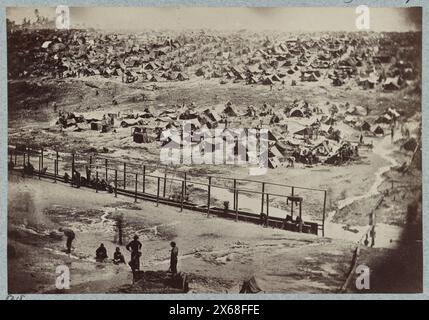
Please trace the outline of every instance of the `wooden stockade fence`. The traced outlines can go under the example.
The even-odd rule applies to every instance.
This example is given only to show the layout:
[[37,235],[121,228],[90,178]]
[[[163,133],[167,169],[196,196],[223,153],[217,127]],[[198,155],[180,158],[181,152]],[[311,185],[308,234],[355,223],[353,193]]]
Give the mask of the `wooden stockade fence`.
[[[86,173],[85,179],[88,183],[94,176],[97,180],[104,180],[109,185],[114,196],[120,195],[134,198],[135,202],[139,200],[154,201],[156,205],[163,204],[179,207],[181,211],[185,209],[204,212],[209,216],[212,214],[225,218],[256,223],[266,226],[307,233],[318,234],[324,235],[324,229],[327,199],[327,190],[310,188],[246,179],[242,179],[219,176],[200,175],[168,169],[168,167],[154,166],[129,161],[124,162],[96,154],[86,155],[66,153],[51,150],[35,149],[25,146],[9,146],[9,162],[13,164],[13,168],[19,170],[31,162],[34,168],[34,176],[51,179],[55,182],[65,182],[65,173],[69,176],[71,180],[75,171]],[[299,195],[296,191],[305,192],[315,192],[323,196],[322,215],[321,221],[313,222],[302,220],[302,203],[310,199]],[[253,195],[258,194],[261,198],[261,205],[259,213],[250,212],[249,209],[239,209],[239,198],[249,194]],[[270,203],[276,198],[284,199],[286,204],[290,204],[290,212],[284,218],[270,215]],[[190,186],[206,191],[206,202],[199,204],[188,199]],[[243,183],[252,183],[260,186],[260,190],[253,190],[240,187]],[[231,186],[216,184],[212,180],[230,182]],[[267,191],[269,186],[284,189],[277,192]],[[232,196],[232,208],[229,207],[229,199],[225,199],[225,193]],[[213,198],[214,190],[223,192],[219,197]],[[218,198],[223,198],[223,206],[215,203]],[[35,158],[38,162],[37,168],[33,165]],[[167,193],[167,180],[171,182]],[[176,191],[171,195],[173,184]],[[284,192],[285,188],[290,191],[289,195]],[[204,199],[205,196],[197,196],[199,200]],[[94,192],[99,192],[97,184]],[[294,209],[298,210],[297,215]],[[173,177],[168,177],[169,173]],[[296,216],[294,221],[294,212]]]

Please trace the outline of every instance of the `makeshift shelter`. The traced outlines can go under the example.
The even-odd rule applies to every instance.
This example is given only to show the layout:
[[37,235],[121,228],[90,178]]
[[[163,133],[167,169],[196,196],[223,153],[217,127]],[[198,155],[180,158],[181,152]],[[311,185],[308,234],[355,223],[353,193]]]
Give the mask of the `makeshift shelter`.
[[147,133],[147,129],[146,128],[136,127],[134,128],[133,129],[133,134],[132,132],[133,137],[133,141],[136,143],[149,143],[150,141]]
[[309,127],[306,127],[302,129],[293,133],[293,135],[303,136],[304,140],[306,138],[312,138],[313,134],[313,130]]
[[138,124],[138,121],[134,119],[123,119],[120,124],[120,126],[124,128],[127,127],[134,126]]
[[180,81],[184,81],[189,80],[189,76],[185,73],[181,72],[180,71],[177,75],[176,79]]
[[253,276],[248,280],[243,281],[243,283],[240,289],[240,293],[257,293],[262,291],[257,282],[254,276]]
[[332,117],[327,118],[323,123],[326,125],[330,125],[331,126],[335,124],[336,123],[336,119]]
[[395,91],[400,89],[401,87],[399,83],[399,77],[395,77],[397,78],[387,78],[383,84],[383,89],[387,91]]
[[153,118],[154,116],[152,113],[148,112],[143,112],[145,113],[139,114],[140,119],[141,118]]
[[272,169],[280,167],[281,165],[280,161],[275,157],[270,157],[272,158],[268,158],[268,167]]
[[238,115],[234,109],[233,109],[232,105],[227,105],[223,111],[223,115],[224,113],[225,115],[234,117]]
[[91,130],[100,131],[102,127],[102,122],[100,121],[93,121],[95,122],[91,122]]
[[358,129],[362,130],[363,131],[371,131],[371,126],[367,121],[363,121],[360,125],[359,123]]
[[274,157],[278,158],[279,159],[283,158],[283,155],[277,147],[276,145],[275,145],[270,148],[269,148],[268,152],[268,156],[269,158]]
[[189,110],[187,110],[179,115],[178,119],[183,120],[187,120],[196,119],[198,118],[198,114],[195,112],[188,109]]
[[372,132],[376,135],[384,135],[384,133],[385,133],[383,128],[379,125],[375,125],[371,127],[371,132]]
[[418,144],[417,140],[413,137],[409,139],[401,146],[401,147],[407,151],[415,151],[416,148]]
[[209,109],[208,109],[204,111],[204,113],[210,121],[215,122],[220,122],[222,119],[219,114],[215,111],[213,111]]
[[304,117],[304,113],[302,109],[298,107],[296,107],[292,109],[289,114],[289,117]]
[[379,117],[375,120],[375,123],[379,123],[390,124],[392,121],[392,119],[390,115],[386,113]]
[[261,83],[265,85],[273,85],[274,83],[272,79],[268,77],[262,77],[261,79]]
[[400,114],[395,110],[397,109],[389,108],[386,113],[394,119],[396,119],[400,117]]
[[337,165],[341,164],[350,160],[352,160],[355,155],[355,150],[353,146],[348,142],[345,142],[334,151],[329,154],[327,159],[326,159],[325,163]]
[[345,117],[343,121],[347,124],[352,125],[356,124],[358,122],[358,118],[354,116],[350,115],[349,115]]
[[311,151],[316,153],[316,155],[321,156],[328,156],[332,151],[332,149],[329,143],[329,140],[323,140],[323,141],[311,149]]

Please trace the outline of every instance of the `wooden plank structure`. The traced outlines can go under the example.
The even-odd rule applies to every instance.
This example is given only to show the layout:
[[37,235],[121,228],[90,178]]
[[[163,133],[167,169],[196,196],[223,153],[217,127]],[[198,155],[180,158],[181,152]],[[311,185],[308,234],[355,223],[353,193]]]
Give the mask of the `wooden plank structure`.
[[[9,149],[10,157],[14,156],[16,163],[21,155],[24,163],[30,163],[32,155],[39,155],[39,169],[37,173],[40,178],[45,178],[64,183],[65,178],[59,174],[59,162],[66,164],[71,157],[72,174],[75,169],[76,161],[79,156],[79,163],[85,163],[85,169],[87,173],[87,182],[91,177],[91,173],[95,168],[95,177],[98,182],[100,168],[104,174],[105,182],[113,184],[111,191],[115,197],[119,195],[133,197],[135,202],[139,200],[154,201],[156,205],[163,204],[179,207],[181,211],[185,209],[204,212],[205,211],[208,217],[213,214],[221,217],[261,224],[268,227],[280,228],[293,231],[316,234],[321,230],[321,235],[324,236],[324,230],[327,199],[327,190],[294,186],[248,179],[242,179],[226,177],[215,177],[209,176],[206,183],[191,179],[186,171],[181,178],[168,178],[168,167],[162,176],[154,175],[148,173],[151,167],[140,163],[122,162],[112,158],[108,158],[96,155],[84,156],[74,154],[69,155],[64,154],[60,160],[58,151],[55,151],[55,159],[46,156],[48,150],[38,150],[27,148],[23,152],[10,145]],[[302,217],[302,205],[305,199],[296,194],[296,190],[308,190],[323,194],[323,202],[321,223],[316,222],[304,221]],[[239,201],[239,194],[259,194],[261,198],[261,207],[260,214],[240,210]],[[212,194],[213,188],[224,189],[233,193],[233,208],[221,208],[212,206]],[[207,188],[207,205],[197,205],[188,199],[187,187],[188,182],[198,186]],[[284,198],[290,205],[290,213],[284,218],[270,216],[270,203],[275,197]],[[175,199],[167,195],[166,188],[167,180],[181,184],[181,196]],[[259,184],[261,187],[260,191],[252,190],[238,187],[238,181]],[[281,194],[267,191],[267,186],[275,186],[290,189],[290,194]],[[135,178],[134,185],[134,190],[127,190],[127,174],[134,174]],[[42,163],[47,159],[54,160],[54,170],[43,170]],[[148,189],[148,179],[156,179],[157,183],[155,194]],[[232,182],[232,188],[213,183],[213,179]],[[118,186],[118,174],[121,170],[123,174],[123,186]],[[298,208],[298,220],[294,222],[294,208]],[[139,192],[139,176],[142,176],[142,188]],[[94,192],[99,192],[100,183],[96,183]],[[113,177],[109,177],[109,171],[114,173]],[[160,167],[153,167],[155,172]],[[123,170],[117,168],[123,165]],[[20,170],[16,166],[14,170]],[[161,187],[161,178],[163,183]]]

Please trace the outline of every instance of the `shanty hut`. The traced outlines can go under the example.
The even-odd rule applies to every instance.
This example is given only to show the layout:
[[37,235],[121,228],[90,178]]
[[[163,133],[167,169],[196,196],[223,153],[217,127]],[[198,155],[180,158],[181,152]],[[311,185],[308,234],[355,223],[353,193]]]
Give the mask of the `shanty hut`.
[[123,119],[120,124],[121,127],[126,128],[124,127],[136,126],[138,123],[138,121],[134,119]]
[[323,140],[323,141],[314,147],[313,148],[311,151],[316,153],[316,155],[321,156],[328,156],[332,151],[332,149],[329,143],[329,140]]
[[292,109],[289,114],[289,117],[304,117],[304,113],[302,109],[298,107],[296,107]]
[[363,122],[358,124],[357,127],[357,129],[363,131],[367,131],[365,132],[371,131],[371,126],[367,121],[363,121]]
[[270,158],[268,158],[268,167],[272,169],[273,169],[277,168],[281,166],[281,164],[278,158],[274,157]]
[[147,133],[147,129],[146,128],[136,127],[134,128],[133,129],[132,135],[133,137],[133,141],[136,143],[149,143],[150,141]]
[[379,125],[373,125],[371,128],[371,132],[372,132],[376,135],[384,135],[385,132],[383,128]]
[[293,136],[301,136],[305,139],[308,138],[312,138],[313,134],[313,130],[309,127],[306,127],[293,133]]
[[274,83],[272,79],[268,77],[261,77],[260,82],[265,85],[273,85]]
[[180,81],[184,81],[189,80],[189,76],[185,73],[183,72],[179,72],[176,77],[176,79]]
[[94,121],[90,123],[91,127],[91,130],[100,131],[102,128],[102,122],[100,121]]
[[234,117],[238,115],[236,111],[234,109],[232,105],[228,105],[227,103],[227,105],[223,111],[223,114],[228,115],[226,116]]
[[407,151],[414,151],[416,148],[418,144],[417,140],[413,137],[412,137],[406,141],[401,147]]
[[145,118],[143,119],[152,118],[155,116],[151,113],[149,112],[145,112],[141,114],[139,114],[139,118]]
[[386,113],[382,115],[375,120],[375,123],[379,123],[390,124],[392,121],[392,117],[387,113]]
[[283,155],[277,147],[275,144],[274,146],[270,147],[268,151],[268,156],[269,158],[273,157],[277,157],[278,159],[283,158]]
[[395,77],[397,78],[387,78],[383,84],[383,89],[387,91],[395,91],[400,89],[401,88],[400,84],[399,77]]

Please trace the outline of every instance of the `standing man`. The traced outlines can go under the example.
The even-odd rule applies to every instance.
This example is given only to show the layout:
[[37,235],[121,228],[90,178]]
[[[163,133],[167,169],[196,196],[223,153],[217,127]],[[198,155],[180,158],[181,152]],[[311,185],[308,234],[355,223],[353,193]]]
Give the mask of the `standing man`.
[[173,275],[177,274],[177,270],[178,254],[178,247],[177,247],[175,242],[173,241],[169,243],[172,249],[171,248],[170,266],[169,270]]
[[131,252],[131,260],[129,264],[133,272],[136,271],[140,270],[140,258],[141,254],[140,249],[141,251],[142,246],[141,242],[138,241],[138,237],[139,236],[135,235],[134,240],[129,243],[126,245],[126,249]]
[[67,239],[66,241],[66,245],[67,249],[66,253],[70,254],[71,252],[72,242],[75,238],[75,234],[74,231],[68,228],[62,228],[62,227],[58,229],[60,232],[63,232]]

